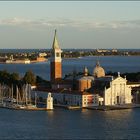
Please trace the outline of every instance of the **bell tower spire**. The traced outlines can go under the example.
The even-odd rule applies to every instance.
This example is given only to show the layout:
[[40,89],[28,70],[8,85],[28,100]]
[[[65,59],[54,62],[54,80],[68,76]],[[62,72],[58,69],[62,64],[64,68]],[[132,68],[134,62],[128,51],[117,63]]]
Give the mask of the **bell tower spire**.
[[52,49],[61,49],[59,47],[59,43],[58,43],[56,35],[57,31],[55,28],[55,30],[54,39],[52,47]]
[[62,77],[62,66],[61,62],[62,62],[61,56],[62,50],[60,49],[58,41],[56,35],[56,28],[55,30],[54,39],[53,41],[51,55],[51,56],[50,66],[51,64],[50,69],[51,76],[50,74],[51,82],[55,82],[60,80]]

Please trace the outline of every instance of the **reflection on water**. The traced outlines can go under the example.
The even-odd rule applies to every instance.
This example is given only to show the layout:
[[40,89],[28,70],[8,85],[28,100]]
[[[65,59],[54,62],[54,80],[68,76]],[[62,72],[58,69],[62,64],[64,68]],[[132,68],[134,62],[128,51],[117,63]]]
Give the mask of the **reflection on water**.
[[128,109],[124,110],[115,110],[105,111],[104,114],[105,119],[106,118],[110,118],[112,120],[120,120],[121,119],[122,120],[126,118],[131,117],[133,111],[131,110],[133,109]]
[[43,139],[50,138],[55,139],[57,138],[62,139],[67,138],[76,139],[81,139],[81,138],[85,139],[89,138],[102,139],[116,139],[120,138],[125,139],[134,139],[139,138],[140,140],[140,133],[139,135],[140,129],[140,118],[139,120],[140,113],[140,109],[126,110],[106,111],[80,110],[67,110],[58,108],[53,111],[47,111],[49,112],[41,111],[17,111],[4,109],[0,109],[0,138],[3,139],[20,139],[18,138],[27,139]]
[[53,117],[54,113],[54,110],[50,110],[45,113],[49,116],[47,117],[51,117],[49,118]]

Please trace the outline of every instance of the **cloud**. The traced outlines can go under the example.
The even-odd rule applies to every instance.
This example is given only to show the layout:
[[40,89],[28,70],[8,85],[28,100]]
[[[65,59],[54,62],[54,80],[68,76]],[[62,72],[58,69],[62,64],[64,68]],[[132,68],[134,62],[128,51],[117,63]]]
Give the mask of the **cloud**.
[[112,27],[117,28],[140,28],[140,20],[139,19],[137,20],[129,20],[117,21],[113,21],[111,24]]
[[25,28],[32,27],[65,27],[71,27],[81,29],[105,29],[107,28],[112,29],[129,28],[140,28],[140,19],[136,20],[131,20],[113,21],[104,22],[102,21],[95,21],[91,19],[67,19],[61,18],[53,19],[49,18],[39,19],[29,19],[14,17],[15,18],[5,19],[1,19],[0,21],[0,25],[14,26],[25,27]]
[[22,25],[29,24],[31,23],[31,20],[18,18],[14,17],[16,18],[6,19],[0,20],[0,24],[3,25],[21,25],[24,24]]
[[47,19],[49,20],[43,19],[39,19],[33,20],[21,18],[14,17],[16,18],[6,19],[0,20],[0,25],[4,25],[19,26],[49,26],[47,27],[52,26],[64,26],[68,24],[70,24],[70,20],[53,20]]

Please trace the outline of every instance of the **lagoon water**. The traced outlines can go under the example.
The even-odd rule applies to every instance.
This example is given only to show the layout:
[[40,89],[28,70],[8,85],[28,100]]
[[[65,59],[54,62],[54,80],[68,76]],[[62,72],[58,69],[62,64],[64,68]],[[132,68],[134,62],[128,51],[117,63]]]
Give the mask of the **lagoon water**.
[[0,109],[0,139],[8,139],[12,140],[17,139],[30,139],[34,140],[45,139],[140,139],[140,118],[139,120],[140,113],[140,109],[134,109],[110,111],[104,111],[82,110],[76,110],[54,109],[56,110],[46,112],[44,111],[36,112],[38,111],[18,111],[14,110]]
[[[129,72],[139,72],[140,70],[140,56],[103,56],[99,58],[101,66],[103,66],[106,72],[110,71],[115,72],[122,72],[120,73]],[[44,78],[49,80],[50,78],[50,65],[49,61],[47,62],[42,63],[24,64],[0,64],[0,70],[6,70],[10,72],[18,72],[23,76],[27,70],[32,70],[35,74],[40,76]],[[78,72],[79,71],[81,71],[82,72],[84,67],[87,66],[89,70],[90,73],[92,74],[97,58],[98,57],[82,57],[84,58],[63,59],[63,63],[62,67],[63,71],[63,77],[65,74],[72,73],[74,69]]]
[[[46,111],[20,111],[4,109],[0,108],[0,139],[5,140],[3,139],[8,139],[12,140],[17,139],[30,139],[34,140],[39,139],[140,139],[140,109],[133,109],[110,111],[106,111],[80,110],[67,110],[58,108],[52,111],[44,112]],[[140,71],[140,57],[138,56],[128,57],[130,56],[117,56],[115,57],[109,56],[105,57],[100,57],[100,61],[102,66],[104,67],[106,71],[134,72]],[[0,64],[0,70],[6,70],[10,72],[19,72],[22,76],[27,70],[31,69],[34,73],[43,77],[44,78],[49,79],[49,73],[50,71],[49,66],[49,62],[44,63],[39,63],[26,65],[20,64]],[[83,67],[86,66],[88,67],[90,72],[92,72],[94,66],[97,58],[95,57],[84,57],[86,58],[72,59],[63,59],[63,73],[66,74],[72,72],[74,68],[78,71],[82,71]]]

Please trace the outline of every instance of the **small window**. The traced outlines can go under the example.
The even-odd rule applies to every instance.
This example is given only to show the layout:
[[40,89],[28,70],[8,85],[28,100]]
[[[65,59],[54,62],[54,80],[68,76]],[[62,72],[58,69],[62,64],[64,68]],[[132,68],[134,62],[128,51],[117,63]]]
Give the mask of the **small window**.
[[56,53],[56,57],[59,57],[61,55],[58,53]]

